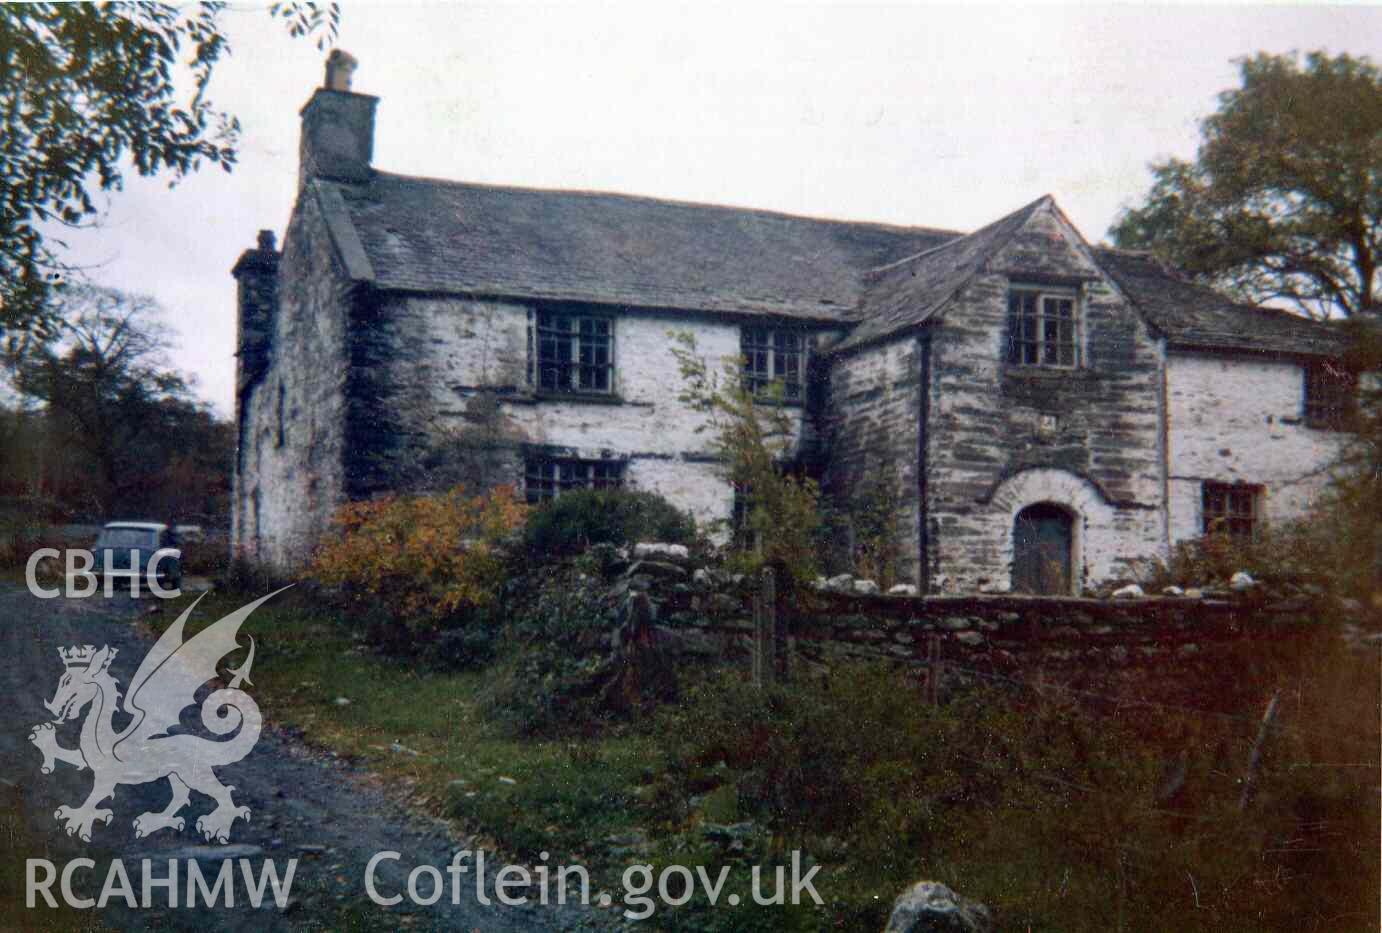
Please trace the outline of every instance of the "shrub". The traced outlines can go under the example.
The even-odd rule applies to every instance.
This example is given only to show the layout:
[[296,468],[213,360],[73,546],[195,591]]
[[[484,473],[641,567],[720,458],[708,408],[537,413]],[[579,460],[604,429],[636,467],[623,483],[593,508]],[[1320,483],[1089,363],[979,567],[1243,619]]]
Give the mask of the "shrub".
[[24,566],[32,552],[40,547],[53,546],[60,548],[66,546],[57,527],[67,516],[65,510],[53,500],[38,496],[0,497],[0,566]]
[[215,578],[223,574],[228,570],[230,562],[229,544],[224,537],[217,536],[208,540],[196,541],[181,541],[178,546],[181,552],[181,567],[184,575],[195,575]]
[[432,666],[444,670],[457,670],[481,667],[492,661],[496,653],[497,631],[494,625],[470,625],[443,631],[427,646],[425,656]]
[[[709,802],[731,801],[737,818],[760,826],[776,852],[800,848],[824,863],[819,884],[827,915],[799,919],[802,929],[879,929],[892,897],[924,875],[993,907],[1004,929],[1108,930],[1116,914],[1132,929],[1224,930],[1343,929],[1340,918],[1358,918],[1347,930],[1376,927],[1376,768],[1353,757],[1377,746],[1376,726],[1359,727],[1360,713],[1379,704],[1376,658],[1349,649],[1334,632],[1319,631],[1303,642],[1244,644],[1233,661],[1239,677],[1253,671],[1258,695],[1207,716],[1176,708],[1117,709],[1112,716],[1057,695],[974,689],[941,706],[926,705],[902,673],[877,666],[837,666],[829,676],[755,691],[739,677],[722,675],[689,692],[683,706],[664,710],[654,733],[666,762],[653,817],[693,829],[708,816]],[[1267,740],[1251,807],[1241,809],[1242,778],[1265,697],[1279,691],[1283,700],[1276,728]],[[698,919],[676,929],[745,929],[738,914],[723,924],[699,901],[687,908]],[[778,913],[778,929],[789,929],[790,909]]]
[[[825,863],[818,886],[829,913],[805,925],[812,929],[880,929],[892,897],[920,876],[939,880],[995,908],[1004,929],[1108,930],[1114,914],[1132,921],[1127,928],[1200,930],[1337,929],[1340,916],[1377,917],[1376,768],[1337,765],[1377,743],[1377,729],[1355,726],[1378,703],[1377,660],[1350,652],[1334,633],[1320,632],[1308,644],[1247,646],[1247,665],[1261,667],[1267,685],[1304,690],[1301,700],[1286,699],[1260,767],[1255,803],[1241,811],[1242,776],[1261,713],[1258,696],[1236,716],[1161,709],[1105,715],[1067,698],[978,689],[939,707],[926,705],[902,673],[879,667],[839,666],[828,679],[755,690],[736,676],[720,676],[691,691],[680,707],[663,711],[654,734],[667,764],[654,815],[672,825],[697,825],[710,801],[732,800],[736,818],[761,826],[776,852],[799,848]],[[1179,762],[1180,783],[1166,791]]]
[[587,554],[566,563],[545,565],[510,583],[509,615],[503,631],[510,651],[496,670],[481,698],[488,715],[510,732],[522,734],[552,734],[578,723],[591,728],[606,715],[600,692],[611,674],[610,636],[619,623],[619,600],[597,571],[594,554]]
[[1149,586],[1159,588],[1168,584],[1195,586],[1225,582],[1237,571],[1246,571],[1256,579],[1267,581],[1311,582],[1326,586],[1336,593],[1368,600],[1376,590],[1382,557],[1382,528],[1375,502],[1358,495],[1358,485],[1341,483],[1321,497],[1310,519],[1263,526],[1250,541],[1219,534],[1176,543],[1168,561],[1154,561],[1143,576]]
[[323,583],[340,586],[352,602],[367,606],[382,604],[391,615],[412,629],[434,629],[447,618],[464,611],[489,607],[495,600],[504,575],[505,561],[499,543],[522,525],[528,511],[508,486],[471,498],[459,486],[444,494],[386,498],[346,504],[336,514],[337,533],[320,546],[311,565],[314,576]]
[[900,531],[898,517],[902,504],[895,460],[891,457],[881,457],[876,467],[862,479],[846,507],[847,520],[852,530],[853,551],[850,570],[856,575],[876,581],[885,590],[897,582],[898,565],[901,557],[899,545]]
[[707,421],[702,430],[710,432],[710,449],[722,460],[726,477],[744,497],[745,511],[740,539],[757,544],[741,553],[736,565],[749,572],[767,564],[786,574],[785,585],[798,587],[817,575],[819,569],[818,538],[823,525],[818,484],[813,479],[792,473],[790,461],[794,444],[796,416],[784,403],[779,385],[766,398],[754,395],[742,382],[742,359],[726,359],[718,373],[698,353],[694,334],[672,334],[675,344],[672,350],[684,383],[679,399],[706,413]]
[[535,510],[528,519],[524,534],[526,549],[530,557],[537,559],[572,555],[594,544],[623,545],[639,541],[654,541],[692,545],[695,539],[695,524],[692,518],[655,493],[644,491],[610,489],[606,490],[583,490],[567,493]]

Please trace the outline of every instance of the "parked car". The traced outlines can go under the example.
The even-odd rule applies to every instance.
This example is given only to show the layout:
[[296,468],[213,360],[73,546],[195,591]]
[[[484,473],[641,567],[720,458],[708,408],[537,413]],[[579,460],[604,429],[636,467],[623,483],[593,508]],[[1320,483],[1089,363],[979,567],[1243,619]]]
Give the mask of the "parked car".
[[182,574],[177,535],[167,524],[153,522],[118,521],[105,524],[92,548],[101,577],[115,576],[115,580],[130,580],[129,572],[138,572],[145,583],[149,582],[149,564],[159,552],[168,552],[157,561],[155,569],[158,584],[165,589],[175,589],[180,586]]

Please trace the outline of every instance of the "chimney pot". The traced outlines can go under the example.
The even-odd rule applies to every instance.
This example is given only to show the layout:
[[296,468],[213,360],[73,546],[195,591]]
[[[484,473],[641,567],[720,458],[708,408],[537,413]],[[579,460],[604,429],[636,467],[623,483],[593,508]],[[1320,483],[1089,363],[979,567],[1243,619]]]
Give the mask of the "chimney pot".
[[326,62],[324,87],[329,90],[349,92],[351,90],[353,73],[358,66],[358,62],[351,54],[339,49],[334,49],[329,55]]

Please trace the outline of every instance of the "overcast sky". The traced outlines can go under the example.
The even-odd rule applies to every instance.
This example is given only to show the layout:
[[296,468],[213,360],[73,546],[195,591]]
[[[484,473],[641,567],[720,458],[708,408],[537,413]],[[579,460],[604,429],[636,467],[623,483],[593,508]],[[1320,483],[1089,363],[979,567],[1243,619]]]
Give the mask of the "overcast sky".
[[[1194,156],[1198,121],[1238,79],[1233,59],[1259,51],[1323,50],[1382,58],[1382,9],[1365,7],[941,6],[747,3],[672,6],[646,0],[635,5],[495,3],[344,5],[339,45],[360,59],[353,89],[379,96],[374,165],[390,172],[525,186],[607,190],[826,216],[971,230],[1049,192],[1092,243],[1102,239],[1121,206],[1135,202],[1148,188],[1147,162],[1166,155]],[[198,379],[200,394],[227,417],[233,410],[235,307],[230,267],[262,227],[282,235],[293,202],[297,167],[298,111],[321,81],[323,56],[310,42],[290,39],[259,5],[236,4],[226,16],[233,53],[218,69],[210,97],[240,118],[244,132],[239,164],[231,175],[209,168],[169,191],[166,180],[132,180],[111,198],[104,228],[70,239],[97,282],[153,295],[166,307],[179,341],[174,361]]]

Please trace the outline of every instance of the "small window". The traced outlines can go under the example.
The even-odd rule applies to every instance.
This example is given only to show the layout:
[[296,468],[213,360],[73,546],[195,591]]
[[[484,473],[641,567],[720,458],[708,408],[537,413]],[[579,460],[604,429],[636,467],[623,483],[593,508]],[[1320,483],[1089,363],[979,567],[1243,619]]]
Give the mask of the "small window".
[[1250,540],[1255,536],[1259,519],[1259,506],[1261,487],[1243,484],[1204,483],[1203,488],[1203,529],[1205,535],[1222,535],[1241,540]]
[[1345,430],[1352,424],[1357,411],[1357,399],[1358,379],[1357,374],[1333,362],[1322,362],[1307,365],[1304,370],[1304,413],[1307,424],[1312,427],[1329,430]]
[[1007,360],[1010,365],[1027,366],[1048,366],[1072,368],[1079,365],[1077,302],[1074,291],[1052,291],[1029,289],[1013,289],[1008,296],[1008,343]]
[[280,382],[278,387],[276,416],[277,414],[276,448],[282,448],[286,442],[285,417],[286,393],[285,386]]
[[780,386],[783,401],[800,402],[803,394],[804,356],[805,341],[800,331],[759,327],[744,327],[741,332],[741,351],[744,361],[744,388],[755,396],[770,396],[774,385]]
[[613,389],[614,353],[613,321],[610,317],[593,314],[548,310],[541,310],[536,315],[537,373],[537,388],[542,391],[563,392],[611,393]]
[[623,462],[619,461],[546,458],[532,458],[525,462],[525,489],[527,502],[534,504],[558,498],[562,493],[582,489],[598,489],[617,488],[622,485]]

